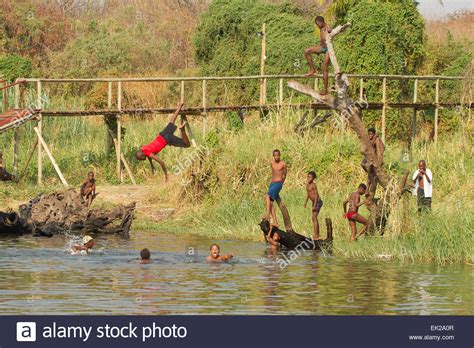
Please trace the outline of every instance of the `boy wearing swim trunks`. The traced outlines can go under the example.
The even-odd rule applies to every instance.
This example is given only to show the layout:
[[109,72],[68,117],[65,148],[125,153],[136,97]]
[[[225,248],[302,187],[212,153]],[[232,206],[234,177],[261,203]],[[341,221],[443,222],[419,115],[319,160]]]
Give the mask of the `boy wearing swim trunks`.
[[324,89],[319,94],[323,95],[327,94],[328,90],[328,66],[330,58],[326,43],[327,36],[332,30],[325,22],[324,18],[320,16],[316,16],[315,22],[320,31],[320,45],[307,48],[304,52],[307,61],[310,67],[310,71],[305,75],[308,77],[312,76],[316,76],[316,71],[312,57],[312,54],[323,54],[324,58],[322,66]]
[[281,160],[281,155],[280,150],[276,149],[273,152],[273,159],[270,163],[272,171],[272,177],[268,192],[266,198],[266,220],[270,222],[270,214],[272,215],[273,221],[273,226],[278,226],[278,222],[275,209],[273,203],[275,200],[280,206],[281,200],[279,194],[283,186],[287,173],[287,167],[285,162]]
[[318,240],[320,239],[319,234],[319,226],[318,215],[323,204],[323,202],[320,197],[317,188],[315,181],[316,177],[316,173],[314,171],[310,171],[307,176],[306,186],[307,196],[304,205],[306,209],[308,200],[311,200],[312,204],[312,219],[314,228],[314,232],[313,239]]
[[[357,212],[360,206],[366,204],[366,201],[360,203],[360,197],[366,193],[367,187],[366,185],[362,183],[355,192],[351,193],[348,198],[344,201],[343,206],[344,211],[343,218],[347,218],[351,229],[351,236],[350,240],[354,241],[367,230],[368,226],[368,220]],[[364,225],[358,234],[357,232],[356,222]]]
[[[178,128],[175,123],[177,118],[184,104],[180,102],[175,112],[171,117],[168,124],[163,131],[161,131],[154,141],[141,147],[139,151],[136,152],[135,157],[138,160],[144,160],[148,158],[152,173],[156,172],[152,160],[154,160],[159,163],[165,175],[165,181],[169,180],[165,163],[156,155],[160,152],[168,145],[172,146],[185,148],[190,147],[190,142],[184,128],[187,122],[183,122]],[[179,128],[180,129],[182,138],[175,136],[174,132]]]

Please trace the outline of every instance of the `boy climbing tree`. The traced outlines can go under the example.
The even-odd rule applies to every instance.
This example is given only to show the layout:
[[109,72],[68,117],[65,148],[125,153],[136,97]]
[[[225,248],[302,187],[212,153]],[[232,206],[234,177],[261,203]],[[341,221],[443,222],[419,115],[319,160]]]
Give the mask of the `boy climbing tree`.
[[[167,169],[165,163],[156,155],[168,145],[185,148],[190,147],[190,142],[185,130],[186,121],[182,123],[179,127],[175,125],[176,120],[184,104],[180,102],[175,112],[171,117],[168,124],[163,131],[161,131],[154,141],[141,147],[140,150],[135,153],[135,158],[142,161],[148,158],[152,173],[156,172],[152,160],[154,160],[159,163],[165,175],[165,181],[169,180],[168,179]],[[180,129],[182,138],[175,136],[174,133],[178,127]]]
[[324,88],[319,94],[324,95],[328,93],[328,67],[330,58],[329,53],[327,49],[326,41],[328,33],[331,33],[331,29],[325,22],[324,18],[322,16],[318,16],[315,18],[315,22],[320,31],[320,44],[316,46],[310,47],[304,50],[305,57],[310,67],[310,71],[305,75],[308,77],[312,76],[316,76],[316,71],[312,57],[312,54],[323,54],[324,57],[322,67],[323,78]]

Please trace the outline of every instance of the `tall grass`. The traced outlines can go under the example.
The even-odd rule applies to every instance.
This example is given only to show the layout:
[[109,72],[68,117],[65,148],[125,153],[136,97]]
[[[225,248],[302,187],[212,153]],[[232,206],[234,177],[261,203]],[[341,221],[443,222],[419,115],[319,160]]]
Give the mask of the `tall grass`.
[[[407,157],[404,142],[389,141],[386,145],[385,166],[392,176],[399,178],[404,170],[415,171],[419,159],[425,159],[434,176],[433,212],[422,216],[416,213],[416,198],[406,194],[392,209],[384,237],[368,236],[355,243],[349,242],[349,227],[346,220],[342,219],[342,201],[361,182],[367,180],[360,166],[361,157],[357,138],[348,128],[330,123],[298,137],[292,129],[301,114],[291,110],[283,112],[273,111],[264,123],[255,115],[245,120],[245,126],[240,129],[230,125],[220,114],[206,119],[194,119],[190,121],[198,144],[207,148],[202,157],[173,177],[170,184],[164,184],[161,173],[151,177],[146,163],[133,160],[133,153],[141,145],[151,141],[166,123],[164,117],[153,120],[124,119],[125,133],[123,150],[140,185],[152,185],[147,198],[147,207],[167,205],[176,208],[177,213],[170,219],[146,225],[151,228],[178,233],[193,233],[213,238],[261,240],[262,236],[256,224],[265,212],[264,199],[270,177],[269,163],[273,149],[279,148],[289,168],[288,177],[281,195],[289,209],[296,232],[310,236],[312,232],[310,210],[303,207],[305,196],[305,179],[307,171],[314,170],[318,173],[317,184],[324,203],[320,216],[321,224],[327,216],[333,220],[335,236],[334,250],[336,255],[361,258],[388,258],[408,261],[473,262],[472,244],[474,227],[472,126],[464,124],[459,132],[441,134],[438,145],[426,142],[427,132],[420,133]],[[70,184],[79,185],[89,169],[95,170],[100,185],[116,184],[114,155],[107,157],[104,151],[106,142],[106,128],[98,119],[76,118],[60,119],[46,118],[44,125],[44,136]],[[1,183],[0,202],[25,200],[35,193],[61,188],[60,183],[47,159],[44,167],[45,186],[36,187],[36,155],[19,185]],[[161,155],[170,168],[177,163],[185,163],[194,149],[167,148]],[[20,165],[25,163],[28,151],[34,140],[31,123],[21,129]],[[12,135],[11,131],[0,138],[0,148],[4,150],[6,162],[11,165]],[[364,215],[368,214],[364,207],[360,209]],[[159,197],[154,203],[152,195]]]

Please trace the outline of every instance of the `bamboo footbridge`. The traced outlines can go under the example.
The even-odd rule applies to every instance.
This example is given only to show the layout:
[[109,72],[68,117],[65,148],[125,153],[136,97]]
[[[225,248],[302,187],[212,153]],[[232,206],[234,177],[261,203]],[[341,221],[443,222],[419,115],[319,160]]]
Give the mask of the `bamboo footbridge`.
[[[43,118],[48,117],[117,116],[117,134],[114,134],[117,162],[117,174],[119,179],[123,181],[123,167],[134,183],[133,175],[121,151],[121,115],[154,114],[168,114],[174,112],[174,107],[153,107],[149,108],[123,107],[124,91],[128,83],[173,83],[179,86],[174,92],[179,101],[185,103],[187,99],[185,85],[193,83],[199,86],[200,97],[196,105],[186,103],[181,116],[205,116],[209,113],[232,111],[244,111],[259,110],[265,112],[271,110],[280,110],[286,108],[322,110],[329,109],[325,104],[307,102],[303,103],[293,101],[286,85],[289,80],[294,79],[304,80],[306,84],[312,84],[317,91],[322,75],[307,78],[303,75],[255,75],[253,76],[204,77],[147,77],[58,79],[35,78],[20,79],[10,84],[2,80],[2,110],[0,114],[0,133],[13,129],[15,133],[14,142],[14,170],[16,174],[18,167],[19,136],[18,128],[26,122],[34,121],[38,123],[34,129],[37,139],[34,148],[37,148],[38,158],[38,183],[42,183],[42,150],[46,152],[63,184],[67,187],[67,182],[61,172],[48,146],[42,136]],[[438,136],[439,110],[445,108],[465,108],[470,110],[472,106],[472,82],[468,77],[456,76],[377,75],[347,74],[354,93],[358,93],[359,100],[364,102],[365,108],[369,110],[381,110],[381,137],[385,141],[387,111],[391,109],[409,109],[413,111],[412,123],[416,125],[417,110],[434,110],[434,139],[436,143]],[[50,109],[48,105],[55,105],[53,97],[44,92],[44,85],[84,84],[107,84],[107,100],[102,103],[108,107],[101,109]],[[253,81],[258,82],[259,98],[255,97],[255,102],[248,105],[220,105],[216,96],[210,95],[209,85],[213,83],[233,82]],[[389,82],[398,80],[413,84],[411,101],[392,101],[389,97]],[[441,82],[450,82],[467,85],[468,96],[463,95],[455,96],[447,100],[440,100]],[[380,100],[365,100],[365,86],[374,80],[380,83],[381,95]],[[434,93],[431,101],[420,101],[418,93],[421,82],[429,83]],[[267,99],[267,85],[270,81],[275,85],[273,102],[269,103]],[[26,89],[33,96],[27,106],[25,99]],[[34,151],[33,149],[25,166],[27,167]],[[9,103],[13,104],[10,108]]]

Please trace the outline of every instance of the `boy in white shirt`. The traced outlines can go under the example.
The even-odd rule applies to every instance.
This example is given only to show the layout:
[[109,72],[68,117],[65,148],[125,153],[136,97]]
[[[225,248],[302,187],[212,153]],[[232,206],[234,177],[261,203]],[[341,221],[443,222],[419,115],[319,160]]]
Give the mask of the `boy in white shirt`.
[[413,194],[417,196],[418,212],[427,211],[431,210],[432,194],[432,174],[431,170],[426,168],[426,162],[423,160],[419,160],[419,167],[413,175],[413,180],[415,187]]

